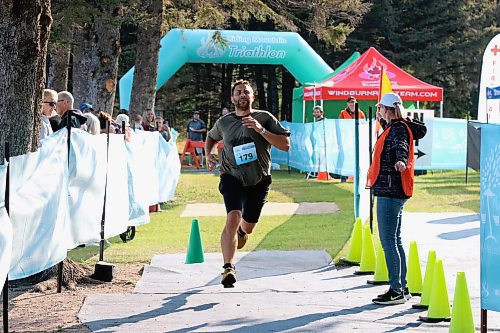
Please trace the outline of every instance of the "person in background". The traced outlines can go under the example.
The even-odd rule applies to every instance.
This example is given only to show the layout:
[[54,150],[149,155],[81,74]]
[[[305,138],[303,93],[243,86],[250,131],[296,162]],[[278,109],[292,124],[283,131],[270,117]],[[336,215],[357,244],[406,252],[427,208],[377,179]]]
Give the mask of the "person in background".
[[142,125],[142,120],[143,120],[142,116],[138,113],[135,113],[133,120],[134,118],[133,129],[135,130],[139,130],[143,131],[144,129]]
[[91,134],[93,135],[97,135],[101,132],[99,119],[92,113],[88,112],[83,115],[87,118],[86,127],[86,131]]
[[[322,121],[325,119],[324,114],[324,112],[321,106],[317,105],[313,108],[313,114],[314,122]],[[325,158],[321,156],[324,156],[324,145],[322,145],[323,153],[321,152],[321,148],[318,152],[316,149],[313,149],[313,161],[315,161],[320,167],[321,161]],[[318,172],[309,172],[306,176],[306,178],[315,178],[318,176]],[[320,141],[323,142],[324,140]]]
[[[127,114],[121,113],[122,114],[118,114],[115,120],[115,133],[118,134],[125,134],[125,141],[130,142],[130,138],[133,131],[130,126],[129,116]],[[123,133],[123,122],[125,126],[125,133]]]
[[[355,113],[354,115],[355,109],[355,103],[357,102],[356,98],[351,96],[347,100],[347,105],[345,109],[341,111],[339,115],[339,119],[354,119],[355,117]],[[365,119],[365,116],[363,112],[359,109],[358,108],[359,114],[359,119]]]
[[403,103],[399,95],[391,92],[383,95],[377,106],[376,116],[384,130],[375,144],[372,162],[368,172],[366,187],[372,189],[373,193],[377,198],[377,217],[379,232],[379,237],[385,254],[385,258],[389,275],[389,290],[373,299],[374,304],[389,305],[405,303],[410,296],[407,286],[406,276],[407,272],[406,257],[401,238],[402,216],[404,203],[413,195],[414,171],[414,137],[421,137],[419,128],[410,128],[403,119]]
[[144,112],[143,117],[143,121],[142,126],[144,131],[157,131],[157,129],[155,121],[155,116],[154,112],[150,109],[148,109]]
[[42,108],[40,135],[40,139],[43,139],[48,136],[52,134],[53,132],[50,120],[51,117],[57,114],[55,110],[58,96],[56,91],[49,89],[44,89],[43,93]]
[[108,122],[109,124],[109,133],[113,133],[115,132],[115,128],[112,124],[112,119],[111,115],[106,112],[99,112],[98,116],[96,117],[99,119],[100,125],[100,133],[103,134],[107,134],[108,130]]
[[162,127],[160,131],[161,134],[164,139],[168,142],[169,142],[172,137],[172,136],[168,121],[166,120],[164,121],[163,122]]
[[222,116],[224,116],[229,113],[229,109],[227,107],[223,107],[222,110]]
[[82,103],[79,107],[80,111],[85,114],[85,113],[89,113],[89,112],[93,113],[95,111],[90,103]]
[[59,129],[66,128],[68,121],[68,111],[72,111],[71,123],[71,127],[78,128],[82,127],[86,123],[87,119],[80,110],[73,109],[74,99],[71,93],[67,91],[63,91],[58,93],[58,98],[56,106],[57,113],[61,117],[61,121],[59,125]]
[[118,134],[123,134],[122,131],[122,123],[125,122],[125,128],[130,127],[130,124],[128,115],[121,113],[123,114],[118,114],[115,120],[115,128],[116,126],[115,132]]
[[314,121],[321,121],[325,119],[324,116],[324,112],[321,106],[315,106],[313,109],[313,113]]
[[[200,119],[200,111],[193,111],[193,118],[187,125],[187,138],[192,141],[196,141],[200,142],[204,141],[203,135],[206,131],[206,126],[203,120]],[[196,154],[201,167],[203,167],[203,148],[195,148]],[[190,161],[189,165],[192,165],[194,157],[190,156]]]

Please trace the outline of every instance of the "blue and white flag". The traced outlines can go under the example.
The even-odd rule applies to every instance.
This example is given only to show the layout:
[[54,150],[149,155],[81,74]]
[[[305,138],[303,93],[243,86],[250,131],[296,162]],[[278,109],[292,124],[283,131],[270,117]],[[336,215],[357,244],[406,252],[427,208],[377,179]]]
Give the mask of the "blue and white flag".
[[489,310],[500,311],[500,199],[500,125],[488,124],[481,125],[481,147],[480,182],[480,232],[481,276],[481,308]]

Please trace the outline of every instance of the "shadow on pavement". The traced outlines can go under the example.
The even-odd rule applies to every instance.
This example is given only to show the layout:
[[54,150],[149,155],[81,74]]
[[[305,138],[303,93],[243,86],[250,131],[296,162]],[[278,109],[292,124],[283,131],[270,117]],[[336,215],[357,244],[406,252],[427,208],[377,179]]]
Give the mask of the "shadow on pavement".
[[433,220],[428,221],[427,223],[432,224],[460,224],[472,222],[477,221],[479,221],[479,214],[469,214],[467,215],[449,218]]

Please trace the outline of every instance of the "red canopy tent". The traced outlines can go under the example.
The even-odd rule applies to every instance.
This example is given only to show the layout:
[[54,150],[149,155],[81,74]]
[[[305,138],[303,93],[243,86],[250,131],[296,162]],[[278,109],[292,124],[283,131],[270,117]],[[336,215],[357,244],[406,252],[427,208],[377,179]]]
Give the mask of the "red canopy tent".
[[378,95],[380,74],[383,67],[390,80],[393,91],[399,94],[404,101],[425,101],[442,102],[443,96],[443,89],[424,82],[407,73],[398,67],[378,52],[375,48],[371,47],[357,60],[340,72],[331,78],[314,86],[304,88],[304,101],[321,100],[345,100],[348,96],[353,96],[360,100],[378,100]]

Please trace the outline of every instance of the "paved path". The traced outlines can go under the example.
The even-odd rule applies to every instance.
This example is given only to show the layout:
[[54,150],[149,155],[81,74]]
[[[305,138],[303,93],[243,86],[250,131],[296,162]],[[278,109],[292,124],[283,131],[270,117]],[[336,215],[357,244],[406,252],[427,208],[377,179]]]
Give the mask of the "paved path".
[[[311,203],[312,202],[297,203],[276,203],[268,202],[264,207],[260,216],[292,215],[304,215],[325,214],[337,212],[339,210],[337,206],[334,202],[317,202]],[[181,217],[217,216],[226,216],[226,212],[225,205],[221,203],[210,203],[206,204],[187,204],[185,210],[181,213]]]
[[[373,286],[365,284],[367,277],[352,275],[356,268],[338,268],[330,264],[331,259],[325,251],[261,251],[237,254],[238,281],[234,289],[224,289],[219,283],[221,255],[217,253],[205,254],[205,263],[188,265],[184,264],[185,254],[156,255],[146,269],[133,294],[103,295],[90,295],[85,301],[79,315],[80,320],[94,332],[311,332],[345,332],[352,329],[361,332],[448,332],[449,323],[427,324],[417,321],[419,315],[426,315],[411,308],[411,304],[418,303],[419,298],[415,297],[406,304],[387,307],[376,306],[370,302],[374,296],[385,291],[387,286]],[[450,302],[453,298],[456,273],[461,270],[466,272],[476,325],[479,326],[479,223],[477,214],[431,214],[407,213],[404,218],[404,241],[407,245],[411,239],[418,241],[423,274],[428,249],[436,249],[438,257],[443,259],[447,280]],[[489,312],[488,325],[495,331],[500,331],[500,313]]]

